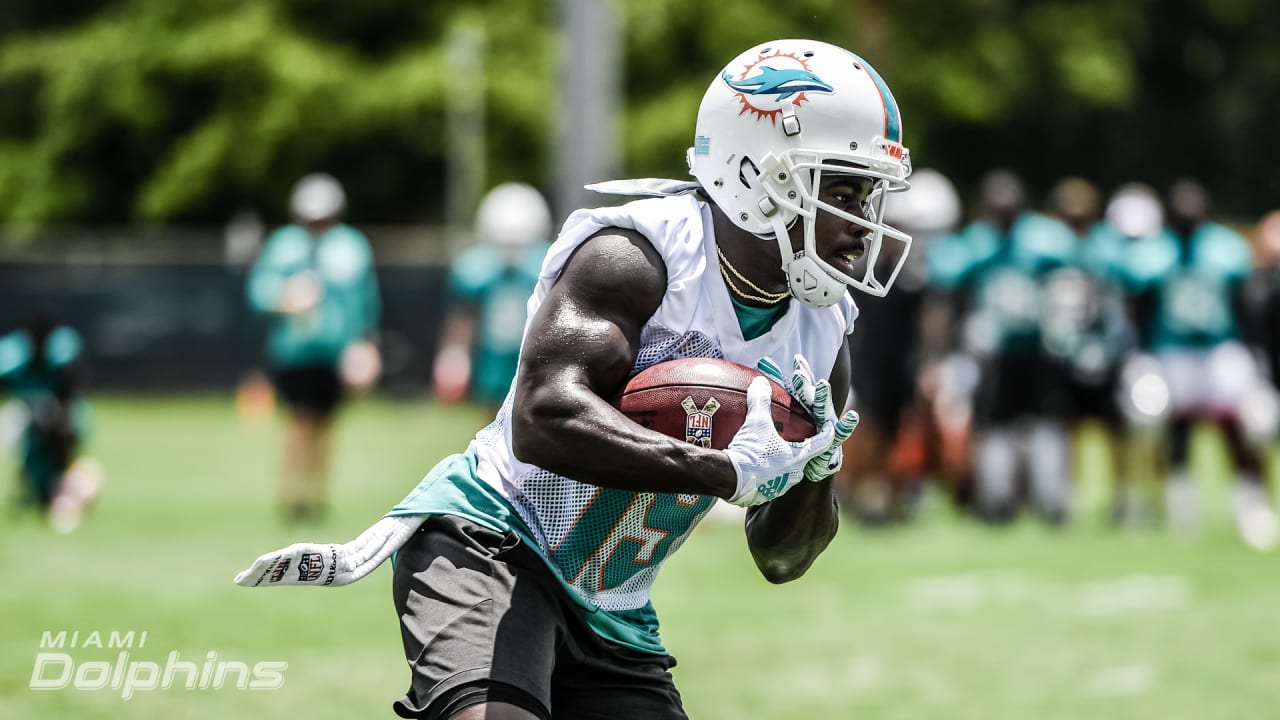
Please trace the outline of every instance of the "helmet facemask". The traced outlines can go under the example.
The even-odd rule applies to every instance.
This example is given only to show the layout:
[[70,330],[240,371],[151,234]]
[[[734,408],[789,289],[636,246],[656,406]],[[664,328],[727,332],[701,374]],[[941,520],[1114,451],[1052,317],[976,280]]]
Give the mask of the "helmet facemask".
[[[769,216],[793,296],[818,308],[837,303],[848,286],[881,298],[888,292],[906,260],[911,242],[910,235],[883,223],[885,201],[889,192],[907,189],[907,183],[899,177],[867,167],[866,158],[854,156],[836,157],[800,150],[788,150],[780,158],[769,154],[763,161],[763,171],[756,179],[776,208]],[[863,251],[855,261],[852,274],[822,259],[816,245],[816,230],[819,210],[866,230],[862,237]],[[820,199],[824,175],[843,175],[872,180],[873,184],[862,204],[861,217]],[[803,218],[803,249],[797,253],[792,247],[789,230],[797,218]],[[749,174],[750,163],[745,163],[744,175]]]

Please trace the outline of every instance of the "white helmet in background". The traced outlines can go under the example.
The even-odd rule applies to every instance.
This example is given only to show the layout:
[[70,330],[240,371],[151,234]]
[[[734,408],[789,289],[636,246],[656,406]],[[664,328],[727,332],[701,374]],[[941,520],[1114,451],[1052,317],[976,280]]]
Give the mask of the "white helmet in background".
[[488,192],[482,200],[477,212],[476,232],[481,242],[501,247],[523,247],[541,241],[549,240],[551,231],[551,215],[544,197],[530,185],[512,182],[500,184]]
[[885,203],[886,222],[913,232],[928,233],[951,231],[961,219],[961,202],[954,185],[943,174],[931,169],[916,169],[911,176],[911,186],[907,191],[895,194]]
[[1138,183],[1130,183],[1119,188],[1112,196],[1108,203],[1105,213],[1105,220],[1124,235],[1131,238],[1145,237],[1154,233],[1161,229],[1164,223],[1164,214],[1159,196],[1148,186]]
[[[690,172],[735,225],[762,238],[777,241],[793,296],[811,306],[824,307],[837,303],[850,285],[878,297],[886,294],[907,255],[906,246],[886,276],[877,276],[877,260],[885,237],[909,247],[911,237],[882,223],[885,192],[905,189],[911,169],[909,152],[901,143],[901,121],[897,103],[877,72],[858,56],[842,48],[818,41],[793,39],[764,43],[743,53],[729,63],[707,89],[698,112],[694,146],[687,152]],[[814,223],[819,208],[869,230],[860,276],[848,275],[820,258],[815,250]],[[818,200],[817,193],[824,174],[865,176],[875,182],[864,209],[865,220]],[[804,220],[804,250],[798,254],[792,251],[787,231],[798,217]]]
[[333,219],[339,216],[345,208],[346,198],[343,188],[339,181],[332,176],[324,173],[314,173],[304,177],[296,184],[292,194],[290,206],[294,216],[302,222],[314,222]]

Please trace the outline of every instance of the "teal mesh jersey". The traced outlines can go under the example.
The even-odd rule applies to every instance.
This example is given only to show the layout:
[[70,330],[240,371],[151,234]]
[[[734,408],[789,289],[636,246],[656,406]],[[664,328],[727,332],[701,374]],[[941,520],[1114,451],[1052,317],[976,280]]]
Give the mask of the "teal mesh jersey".
[[959,291],[967,295],[971,317],[982,330],[981,337],[968,339],[979,344],[974,349],[984,354],[1034,351],[1039,343],[1041,281],[1050,270],[1070,264],[1076,240],[1067,226],[1049,217],[1026,212],[1014,224],[1009,233],[1003,234],[991,223],[983,221],[974,222],[956,234],[935,239],[929,246],[926,263],[930,279],[935,286]]
[[449,282],[451,301],[470,305],[475,311],[476,325],[471,356],[472,363],[471,396],[476,400],[496,405],[502,401],[516,372],[526,318],[527,302],[537,283],[539,273],[548,245],[543,242],[519,250],[519,256],[509,260],[501,249],[486,244],[472,247],[457,258],[451,267]]
[[[267,352],[269,365],[280,368],[335,364],[346,346],[376,328],[380,305],[371,249],[362,233],[346,225],[333,226],[315,238],[302,226],[288,225],[272,233],[250,273],[247,290],[251,307],[269,317]],[[298,314],[282,314],[277,309],[286,281],[297,273],[313,272],[322,287],[322,298],[314,308]]]
[[1153,293],[1154,304],[1149,316],[1142,319],[1152,349],[1209,347],[1239,337],[1240,331],[1233,307],[1233,292],[1252,270],[1252,253],[1247,241],[1237,233],[1221,225],[1205,222],[1188,238],[1180,238],[1168,229],[1132,242],[1126,265],[1126,277],[1131,293]]

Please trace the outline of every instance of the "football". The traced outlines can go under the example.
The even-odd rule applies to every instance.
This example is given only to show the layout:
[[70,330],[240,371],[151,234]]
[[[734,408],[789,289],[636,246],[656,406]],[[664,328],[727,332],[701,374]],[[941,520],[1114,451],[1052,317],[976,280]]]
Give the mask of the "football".
[[[624,415],[641,425],[662,434],[713,449],[725,449],[744,421],[746,412],[746,392],[750,381],[762,372],[727,360],[711,358],[688,358],[659,363],[643,370],[628,381],[616,405]],[[801,441],[817,433],[814,421],[802,404],[776,383],[771,381],[772,399],[771,407],[775,427],[783,438],[790,441]]]

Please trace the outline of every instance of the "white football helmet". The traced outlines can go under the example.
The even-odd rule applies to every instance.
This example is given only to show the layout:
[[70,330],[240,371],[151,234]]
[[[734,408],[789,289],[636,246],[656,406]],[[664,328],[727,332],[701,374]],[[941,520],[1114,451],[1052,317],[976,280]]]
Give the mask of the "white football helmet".
[[313,222],[337,218],[345,208],[346,197],[342,186],[338,180],[332,176],[324,173],[314,173],[304,177],[296,184],[291,197],[291,209],[296,218],[304,222]]
[[[690,172],[735,225],[762,238],[777,240],[793,296],[807,304],[822,308],[838,302],[848,285],[880,297],[888,291],[906,258],[911,236],[883,224],[885,192],[906,189],[911,167],[909,152],[901,143],[901,119],[896,101],[880,76],[866,61],[844,49],[819,41],[793,39],[764,43],[731,60],[706,91],[697,116],[694,146],[687,153]],[[869,230],[858,276],[848,275],[817,256],[813,223],[819,208]],[[817,200],[823,173],[849,174],[873,179],[874,187],[863,209],[864,219]],[[904,246],[885,277],[877,277],[877,259],[885,237]],[[787,231],[798,218],[804,218],[804,250],[793,251]]]
[[1119,188],[1112,196],[1108,203],[1105,213],[1106,221],[1127,237],[1136,239],[1150,235],[1160,230],[1164,223],[1164,213],[1159,196],[1148,186],[1138,183],[1129,183]]
[[548,240],[551,232],[551,215],[545,199],[535,188],[523,183],[508,182],[496,186],[485,195],[477,211],[476,231],[480,241],[500,247],[519,248],[541,241]]
[[960,198],[952,182],[936,170],[924,168],[913,171],[910,189],[894,196],[887,204],[885,211],[885,220],[907,230],[929,233],[947,232],[953,230],[961,218],[962,211]]

